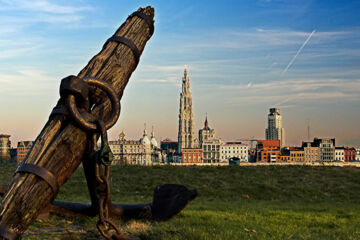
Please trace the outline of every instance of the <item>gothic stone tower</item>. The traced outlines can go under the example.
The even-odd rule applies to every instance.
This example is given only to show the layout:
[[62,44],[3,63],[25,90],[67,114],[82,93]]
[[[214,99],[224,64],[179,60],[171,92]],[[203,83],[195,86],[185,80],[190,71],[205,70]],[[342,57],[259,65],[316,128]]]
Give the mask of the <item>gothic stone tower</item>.
[[178,141],[178,153],[181,153],[183,148],[194,148],[194,118],[192,106],[192,95],[190,91],[190,81],[189,77],[187,73],[187,67],[184,71],[184,76],[182,79],[182,91],[180,95],[180,103],[179,118]]

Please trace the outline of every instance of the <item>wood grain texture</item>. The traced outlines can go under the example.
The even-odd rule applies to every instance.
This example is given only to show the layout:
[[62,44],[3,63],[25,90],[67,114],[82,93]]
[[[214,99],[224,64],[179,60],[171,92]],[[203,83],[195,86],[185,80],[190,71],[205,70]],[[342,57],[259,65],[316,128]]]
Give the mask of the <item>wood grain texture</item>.
[[[48,121],[41,132],[38,136],[30,152],[24,162],[29,163],[36,164],[49,170],[56,175],[59,186],[62,186],[70,177],[79,165],[84,155],[89,137],[87,133],[73,124],[72,120],[60,115],[55,115],[50,117]],[[13,231],[19,234],[23,234],[31,223],[35,220],[42,209],[47,207],[55,197],[51,189],[47,183],[34,175],[25,173],[17,173],[10,184],[0,206],[0,225],[8,227]],[[132,73],[136,67],[135,59],[131,50],[125,45],[114,42],[109,42],[105,44],[100,52],[90,60],[86,67],[77,75],[81,77],[89,76],[98,78],[112,84],[121,99],[124,90]],[[129,18],[113,35],[122,36],[132,40],[142,54],[149,37],[149,30],[148,26],[144,20],[138,17]],[[110,101],[106,99],[102,93],[98,90],[91,91],[91,98],[97,105],[92,112],[95,118],[100,118],[104,120],[110,115],[111,109]],[[150,7],[137,10],[145,13],[153,19],[154,17],[154,9]]]

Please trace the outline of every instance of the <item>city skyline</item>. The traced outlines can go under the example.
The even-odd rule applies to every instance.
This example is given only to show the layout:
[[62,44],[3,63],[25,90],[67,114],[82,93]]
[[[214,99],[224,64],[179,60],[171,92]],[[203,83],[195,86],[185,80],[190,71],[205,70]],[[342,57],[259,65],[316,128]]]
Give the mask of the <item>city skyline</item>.
[[[122,129],[130,139],[141,138],[143,122],[154,126],[159,140],[168,137],[176,141],[178,118],[178,105],[182,73],[186,63],[189,67],[194,109],[195,132],[202,127],[207,112],[210,126],[216,130],[218,136],[225,140],[253,137],[264,139],[268,109],[275,106],[281,109],[287,144],[298,145],[307,138],[307,121],[311,126],[311,137],[336,137],[338,145],[360,145],[360,127],[357,123],[360,116],[360,85],[358,65],[360,61],[359,40],[360,21],[357,17],[360,7],[356,1],[341,3],[334,1],[227,1],[219,3],[205,1],[191,2],[175,1],[168,3],[157,1],[151,3],[155,8],[155,32],[145,49],[139,65],[131,78],[122,100],[122,111],[119,121],[109,133],[111,139],[116,139]],[[0,83],[1,117],[0,132],[12,135],[13,146],[20,140],[33,140],[41,130],[59,96],[58,91],[60,80],[68,75],[77,73],[101,47],[105,41],[128,15],[139,7],[148,5],[143,1],[111,1],[106,3],[71,1],[64,2],[37,0],[28,5],[25,1],[0,1],[0,22],[3,27],[0,31]]]

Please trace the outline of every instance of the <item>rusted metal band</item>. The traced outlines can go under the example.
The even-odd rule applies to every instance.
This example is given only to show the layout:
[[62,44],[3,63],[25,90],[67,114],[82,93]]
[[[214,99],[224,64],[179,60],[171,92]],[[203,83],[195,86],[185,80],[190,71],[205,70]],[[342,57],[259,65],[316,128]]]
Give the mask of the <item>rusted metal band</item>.
[[140,56],[140,52],[134,43],[130,40],[124,37],[118,36],[111,36],[107,41],[107,42],[112,41],[116,42],[121,43],[129,47],[131,50],[133,52],[136,64],[137,67],[139,60]]
[[147,24],[149,28],[149,38],[153,35],[154,29],[154,22],[151,18],[151,17],[142,12],[137,11],[133,13],[128,17],[131,18],[134,16],[136,16],[142,18]]
[[89,101],[88,97],[89,93],[89,88],[87,82],[86,82],[82,79],[76,76],[71,75],[61,80],[60,89],[60,100],[57,104],[53,109],[50,115],[63,115],[68,116],[69,114],[68,110],[64,104],[64,99],[69,95],[74,95],[77,101],[77,104],[80,108],[87,109],[89,108]]
[[0,237],[1,237],[8,240],[16,240],[21,238],[21,235],[18,234],[14,232],[10,229],[9,228],[4,226],[0,226]]
[[27,173],[31,173],[41,178],[46,182],[49,184],[52,189],[54,194],[57,194],[59,187],[57,181],[57,180],[54,174],[48,170],[42,167],[32,164],[21,164],[18,168],[15,173],[21,173],[19,172]]

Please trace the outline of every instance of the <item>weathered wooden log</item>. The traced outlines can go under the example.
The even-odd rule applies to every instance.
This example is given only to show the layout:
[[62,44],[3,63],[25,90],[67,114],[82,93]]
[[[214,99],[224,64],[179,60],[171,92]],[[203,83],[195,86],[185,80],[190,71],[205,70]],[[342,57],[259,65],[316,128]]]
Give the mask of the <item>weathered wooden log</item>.
[[[33,164],[40,166],[50,171],[56,176],[57,183],[60,187],[67,181],[79,165],[85,152],[89,136],[86,132],[73,123],[70,118],[63,115],[52,115],[37,138],[24,163]],[[56,195],[53,191],[49,184],[33,174],[25,173],[17,173],[10,184],[1,204],[0,213],[0,225],[19,235],[23,234],[31,223],[37,218],[38,214],[52,202]],[[87,65],[77,76],[81,78],[86,77],[95,77],[103,80],[111,84],[118,95],[121,99],[125,87],[132,73],[135,69],[137,64],[133,51],[126,45],[113,41],[109,41],[103,47],[99,54],[93,57]],[[135,16],[130,18],[115,32],[114,36],[122,36],[132,41],[135,45],[141,54],[151,33],[148,23],[139,17]],[[111,106],[110,101],[106,99],[100,91],[98,90],[91,92],[91,97],[97,105],[92,111],[94,117],[105,121],[109,117],[111,110]],[[154,15],[154,9],[150,7],[138,10],[153,19]]]

